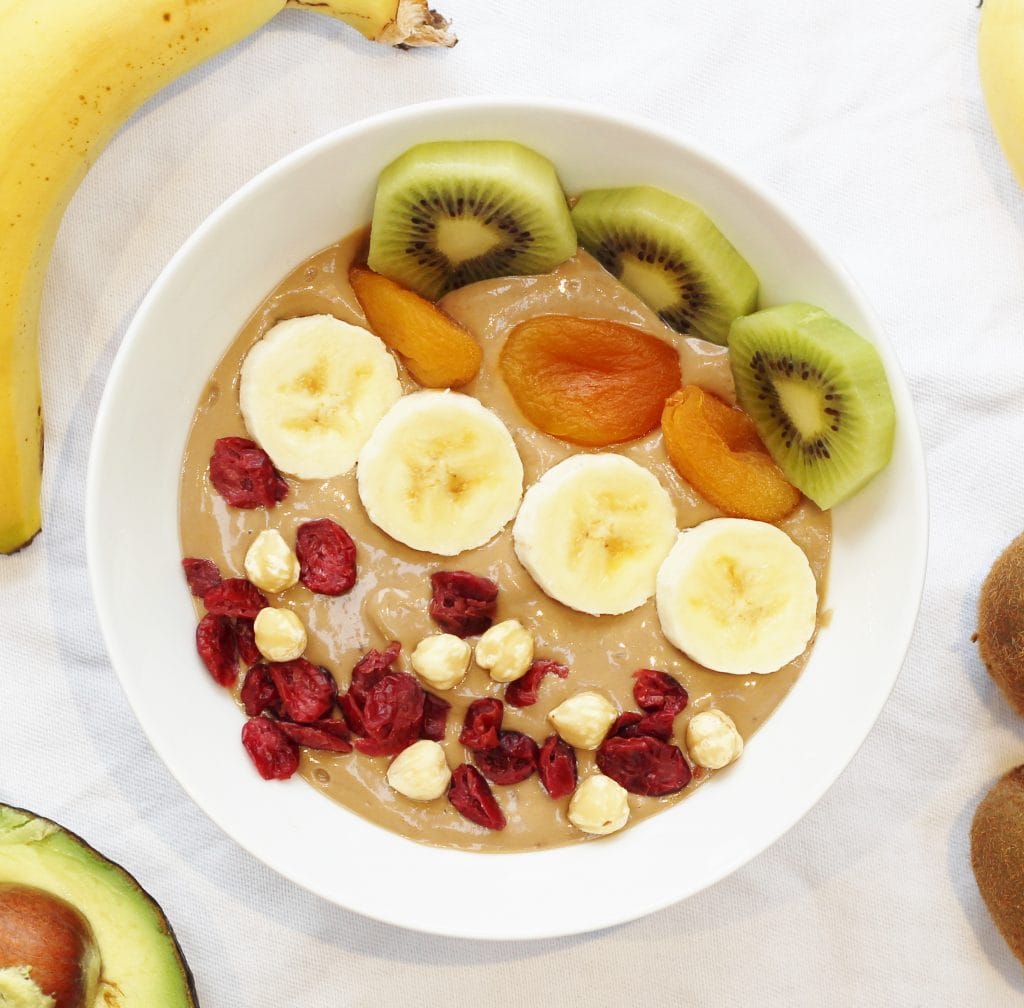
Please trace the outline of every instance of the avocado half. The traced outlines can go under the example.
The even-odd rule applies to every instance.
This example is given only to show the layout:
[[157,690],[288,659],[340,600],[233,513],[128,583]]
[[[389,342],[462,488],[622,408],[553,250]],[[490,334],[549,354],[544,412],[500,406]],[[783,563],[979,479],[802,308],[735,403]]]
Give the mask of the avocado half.
[[94,1004],[98,1008],[198,1008],[194,981],[173,932],[160,907],[128,872],[93,849],[76,835],[53,822],[22,809],[0,804],[0,882],[44,890],[75,908],[90,925],[100,956],[100,981]]

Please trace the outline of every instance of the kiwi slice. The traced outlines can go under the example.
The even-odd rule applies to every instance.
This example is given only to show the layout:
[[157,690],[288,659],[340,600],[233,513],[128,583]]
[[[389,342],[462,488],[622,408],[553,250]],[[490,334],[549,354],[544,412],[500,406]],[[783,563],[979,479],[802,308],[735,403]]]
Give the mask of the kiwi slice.
[[730,359],[739,405],[751,416],[764,443],[788,480],[821,508],[828,509],[861,489],[890,459],[894,440],[895,412],[883,365],[874,346],[822,309],[802,303],[792,303],[763,310],[734,321],[729,332]]
[[440,141],[414,145],[381,172],[376,190],[367,263],[370,267],[433,300],[466,283],[495,277],[546,272],[577,252],[577,241],[565,195],[552,163],[531,148],[509,141]]
[[755,309],[759,287],[757,275],[701,208],[694,203],[651,186],[590,190],[581,194],[571,213],[581,245],[676,331],[725,345],[731,321]]
[[972,869],[980,892],[994,922],[1017,959],[1024,965],[1024,766],[1019,766],[1004,775],[983,798],[973,817],[970,835]]

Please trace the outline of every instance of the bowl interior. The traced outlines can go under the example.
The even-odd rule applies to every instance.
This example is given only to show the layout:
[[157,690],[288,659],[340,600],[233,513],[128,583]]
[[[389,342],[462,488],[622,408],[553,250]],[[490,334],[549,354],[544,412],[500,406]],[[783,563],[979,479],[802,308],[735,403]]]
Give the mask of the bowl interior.
[[[111,372],[98,417],[90,462],[87,510],[88,555],[96,605],[114,668],[152,746],[198,805],[233,839],[286,877],[340,905],[388,922],[440,934],[486,938],[531,938],[588,931],[639,916],[697,892],[760,853],[806,812],[837,777],[867,734],[894,683],[910,639],[924,580],[927,514],[923,458],[909,395],[890,347],[846,274],[770,197],[682,139],[656,128],[582,107],[557,103],[470,100],[434,103],[393,112],[339,131],[291,155],[248,184],[207,220],[166,267],[132,322]],[[383,831],[315,793],[301,780],[269,784],[256,777],[239,742],[241,717],[229,698],[205,675],[192,647],[195,619],[180,573],[177,503],[180,460],[195,404],[219,357],[264,294],[299,261],[369,220],[377,172],[412,143],[445,137],[518,139],[552,158],[569,193],[591,187],[649,182],[699,202],[760,274],[763,304],[794,300],[817,302],[880,346],[899,416],[893,462],[866,490],[834,512],[834,546],[827,601],[832,612],[803,675],[766,725],[751,740],[741,761],[675,808],[602,841],[530,854],[478,855],[428,848]],[[636,864],[667,860],[675,866],[670,878],[635,871]],[[146,417],[147,450],[137,451],[139,417]],[[492,899],[477,899],[484,885]]]

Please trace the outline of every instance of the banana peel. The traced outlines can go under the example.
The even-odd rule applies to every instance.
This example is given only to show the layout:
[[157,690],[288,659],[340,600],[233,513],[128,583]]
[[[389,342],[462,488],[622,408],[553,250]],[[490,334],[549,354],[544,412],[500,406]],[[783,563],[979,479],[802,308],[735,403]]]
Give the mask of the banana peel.
[[40,529],[43,419],[38,350],[38,325],[43,283],[59,224],[68,203],[89,168],[118,129],[142,103],[175,79],[258,29],[287,5],[327,15],[349,24],[371,41],[392,46],[453,46],[456,40],[446,20],[421,0],[47,0],[0,0],[0,36],[4,41],[4,58],[0,63],[0,93],[8,97],[0,124],[0,554],[10,554],[29,544]]

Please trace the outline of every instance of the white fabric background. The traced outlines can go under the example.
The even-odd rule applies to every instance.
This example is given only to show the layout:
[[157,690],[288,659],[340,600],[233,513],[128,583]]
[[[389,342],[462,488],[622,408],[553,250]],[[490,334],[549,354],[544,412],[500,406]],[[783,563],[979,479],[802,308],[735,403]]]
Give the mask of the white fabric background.
[[[503,1005],[923,1006],[1020,1004],[1024,974],[988,920],[971,876],[966,839],[974,807],[995,777],[1024,759],[1024,727],[991,685],[971,643],[978,587],[992,559],[1024,525],[1020,470],[1024,369],[1024,198],[998,152],[982,108],[973,52],[978,13],[972,0],[843,0],[616,2],[436,0],[455,23],[461,41],[453,51],[400,52],[371,46],[345,27],[300,11],[288,11],[251,38],[161,93],[125,126],[89,174],[65,217],[48,277],[42,333],[47,435],[44,533],[28,551],[0,561],[4,645],[0,651],[0,798],[58,819],[127,867],[162,901],[191,963],[205,1006]],[[779,842],[736,874],[682,904],[625,926],[561,941],[489,944],[437,939],[374,923],[297,889],[237,848],[188,800],[150,748],[128,707],[102,646],[87,581],[83,519],[87,451],[106,374],[129,320],[164,263],[207,214],[253,174],[310,139],[374,113],[424,99],[475,94],[561,96],[638,114],[689,135],[766,185],[849,266],[890,334],[913,392],[927,452],[931,499],[930,562],[920,621],[896,690],[860,752],[825,798]]]

